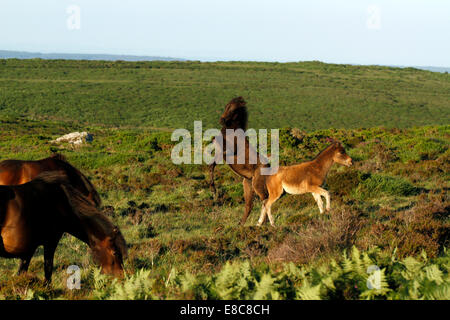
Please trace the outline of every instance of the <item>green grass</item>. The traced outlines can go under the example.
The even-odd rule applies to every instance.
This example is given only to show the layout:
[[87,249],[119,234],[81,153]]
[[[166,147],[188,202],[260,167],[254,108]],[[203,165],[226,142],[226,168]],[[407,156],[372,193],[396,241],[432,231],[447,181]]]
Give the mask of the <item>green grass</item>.
[[[70,236],[64,236],[56,252],[54,282],[50,288],[43,284],[43,251],[38,248],[27,275],[17,276],[18,260],[0,258],[0,299],[221,299],[225,298],[298,299],[449,299],[449,206],[450,170],[449,75],[411,69],[334,65],[312,62],[282,64],[243,62],[210,63],[188,62],[131,62],[0,60],[0,159],[39,159],[60,151],[95,184],[102,198],[105,212],[121,229],[129,245],[129,257],[125,263],[126,279],[117,281],[99,274],[86,245]],[[255,227],[261,206],[258,199],[245,227],[237,226],[245,208],[241,180],[224,164],[215,170],[219,199],[215,202],[209,188],[206,165],[176,165],[169,159],[174,142],[170,140],[172,128],[192,128],[194,120],[204,120],[203,128],[218,127],[218,118],[228,100],[240,94],[248,100],[251,128],[280,128],[280,165],[293,164],[311,159],[328,144],[327,136],[341,141],[356,164],[350,168],[336,165],[331,169],[324,187],[331,192],[332,213],[321,216],[312,195],[284,196],[273,205],[276,227]],[[56,138],[72,131],[88,131],[94,135],[94,141],[77,148],[51,143]],[[381,291],[367,290],[367,263],[379,265],[385,277]],[[67,267],[73,264],[80,266],[82,273],[82,289],[71,291],[66,288]]]
[[[448,207],[450,126],[432,126],[398,130],[383,129],[321,130],[305,134],[298,144],[296,130],[283,128],[280,158],[282,163],[296,163],[310,159],[327,145],[326,136],[342,140],[349,154],[359,159],[352,168],[337,166],[332,168],[325,187],[331,191],[333,209],[331,215],[321,215],[311,195],[284,196],[273,207],[277,227],[255,227],[261,206],[258,200],[245,227],[237,226],[244,209],[241,180],[225,166],[218,166],[216,180],[220,196],[218,202],[214,201],[207,182],[208,172],[206,165],[174,165],[170,159],[171,148],[170,133],[145,128],[121,129],[89,126],[95,141],[78,148],[54,144],[50,141],[63,134],[80,128],[78,124],[20,119],[0,118],[0,148],[3,159],[12,158],[38,159],[49,155],[51,150],[62,152],[94,182],[102,197],[106,212],[122,230],[130,248],[126,265],[127,279],[117,282],[99,275],[86,245],[68,235],[64,237],[56,253],[53,287],[43,286],[43,263],[42,250],[38,250],[31,264],[29,275],[15,276],[18,260],[0,258],[0,297],[7,299],[43,298],[48,299],[151,298],[157,299],[180,298],[224,298],[219,280],[229,262],[238,270],[249,261],[253,275],[243,287],[244,298],[344,298],[351,299],[374,298],[448,298],[448,259],[442,258],[449,245],[448,231],[450,226]],[[421,279],[419,284],[413,284],[411,279],[396,278],[402,267],[378,258],[373,259],[389,272],[385,291],[371,293],[362,287],[355,291],[348,286],[354,281],[365,282],[364,271],[352,275],[337,270],[332,281],[334,290],[322,275],[329,272],[323,269],[333,260],[343,269],[345,261],[342,255],[354,246],[365,253],[377,248],[382,257],[394,256],[400,260],[426,253],[429,259],[425,261],[420,270],[437,269],[442,280]],[[404,159],[405,144],[425,140],[440,141],[445,148],[434,148],[432,160],[419,160],[423,148],[412,148],[411,159]],[[82,290],[69,291],[65,285],[67,267],[74,263],[82,268]],[[302,288],[300,278],[283,271],[290,262],[310,282],[311,289]],[[256,289],[262,280],[269,281],[262,292]],[[406,287],[416,288],[413,294]]]
[[450,79],[448,74],[441,74],[409,68],[404,69],[372,66],[331,65],[318,62],[284,63],[226,62],[209,63],[191,62],[129,62],[18,60],[0,60],[0,110],[1,114],[22,115],[39,119],[76,120],[83,125],[96,124],[115,126],[145,126],[159,128],[192,128],[194,120],[202,120],[205,128],[217,127],[219,114],[231,98],[242,95],[248,101],[250,116],[250,128],[278,128],[288,126],[309,130],[336,128],[355,128],[380,126],[401,128],[435,124],[448,124],[450,119],[449,103]]

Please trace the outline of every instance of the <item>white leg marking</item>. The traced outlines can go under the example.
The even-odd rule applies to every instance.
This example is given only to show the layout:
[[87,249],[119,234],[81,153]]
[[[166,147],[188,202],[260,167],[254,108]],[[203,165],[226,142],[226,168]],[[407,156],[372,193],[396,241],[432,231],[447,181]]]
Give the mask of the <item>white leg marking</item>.
[[316,193],[312,193],[313,196],[319,208],[321,214],[322,213],[324,212],[323,206],[323,203],[320,195]]
[[257,226],[261,226],[264,223],[266,214],[266,209],[264,204],[262,204],[261,213],[260,218],[259,218]]
[[274,224],[274,220],[272,215],[271,212],[271,206],[267,208],[267,215],[268,215],[271,226],[275,226]]

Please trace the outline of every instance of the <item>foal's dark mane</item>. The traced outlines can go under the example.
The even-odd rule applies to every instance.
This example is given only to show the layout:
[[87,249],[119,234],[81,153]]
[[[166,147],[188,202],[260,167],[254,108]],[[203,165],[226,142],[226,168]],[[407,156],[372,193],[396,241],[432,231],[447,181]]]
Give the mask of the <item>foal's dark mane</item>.
[[324,154],[330,150],[334,148],[336,148],[340,146],[340,143],[336,141],[331,144],[327,146],[317,155],[311,160],[313,161],[317,159]]
[[92,196],[93,200],[97,207],[101,207],[101,199],[96,189],[86,176],[68,162],[66,157],[63,155],[58,153],[54,153],[48,158],[46,159],[51,159],[58,162],[67,172],[69,176],[79,177],[87,190]]

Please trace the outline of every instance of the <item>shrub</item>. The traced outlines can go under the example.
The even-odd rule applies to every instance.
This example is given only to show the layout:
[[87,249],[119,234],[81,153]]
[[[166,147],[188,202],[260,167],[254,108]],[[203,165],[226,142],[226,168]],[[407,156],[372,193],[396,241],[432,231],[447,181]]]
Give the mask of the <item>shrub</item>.
[[370,175],[360,183],[356,191],[362,198],[371,198],[376,197],[381,195],[402,196],[408,196],[418,194],[419,189],[414,186],[404,178],[383,175],[374,174]]

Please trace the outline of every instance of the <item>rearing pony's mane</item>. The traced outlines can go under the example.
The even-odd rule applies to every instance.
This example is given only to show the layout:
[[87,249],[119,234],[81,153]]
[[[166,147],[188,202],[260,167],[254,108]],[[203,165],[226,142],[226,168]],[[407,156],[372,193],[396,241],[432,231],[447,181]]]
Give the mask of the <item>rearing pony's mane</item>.
[[239,128],[245,131],[247,130],[248,120],[248,114],[245,100],[241,97],[234,98],[226,105],[224,114],[222,116],[220,122],[225,129],[237,129]]
[[113,241],[115,246],[120,252],[125,259],[127,255],[127,246],[124,238],[118,227],[111,223],[109,219],[101,212],[80,192],[71,185],[66,175],[62,173],[54,171],[49,172],[43,172],[30,182],[35,183],[41,181],[50,184],[57,184],[61,186],[74,213],[84,226],[91,231],[94,230],[98,234],[92,234],[93,237],[100,239],[109,236]]
[[97,207],[101,207],[101,199],[96,189],[86,176],[77,169],[70,164],[67,159],[64,155],[58,153],[54,153],[47,159],[51,159],[57,161],[65,168],[69,175],[74,175],[80,178],[82,182],[87,190],[92,196],[93,200]]

